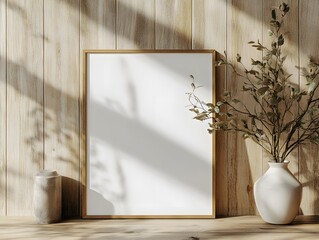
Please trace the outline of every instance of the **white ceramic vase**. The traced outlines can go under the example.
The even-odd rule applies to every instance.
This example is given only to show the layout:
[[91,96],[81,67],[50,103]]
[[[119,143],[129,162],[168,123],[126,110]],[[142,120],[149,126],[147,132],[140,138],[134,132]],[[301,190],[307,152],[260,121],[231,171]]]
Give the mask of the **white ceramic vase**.
[[282,162],[284,163],[269,162],[269,168],[266,172],[262,177],[258,179],[254,185],[254,195],[257,208],[261,216],[264,221],[273,224],[288,224],[292,222],[298,213],[299,208],[301,200],[302,192],[302,187],[301,183],[297,180],[289,170],[288,165],[289,161]]

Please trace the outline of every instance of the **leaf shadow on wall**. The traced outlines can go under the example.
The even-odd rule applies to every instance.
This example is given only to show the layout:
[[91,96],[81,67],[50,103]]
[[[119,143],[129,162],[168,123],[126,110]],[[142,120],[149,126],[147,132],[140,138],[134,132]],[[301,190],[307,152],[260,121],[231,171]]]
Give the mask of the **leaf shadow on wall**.
[[[92,134],[102,138],[108,136],[107,142],[132,155],[139,159],[149,159],[144,163],[166,174],[170,177],[181,181],[199,191],[203,191],[203,186],[206,181],[212,181],[204,178],[194,179],[190,178],[189,174],[181,175],[176,175],[174,169],[178,169],[181,166],[187,166],[188,169],[199,172],[203,171],[210,166],[201,161],[197,161],[198,157],[175,143],[135,120],[129,119],[108,109],[101,105],[94,103],[96,108],[105,114],[99,120],[101,125],[107,122],[115,122],[119,123],[119,129],[111,125]],[[27,145],[31,147],[40,144],[53,137],[57,139],[59,144],[67,146],[70,138],[64,129],[61,131],[59,123],[61,110],[59,106],[56,106],[55,101],[46,101],[44,108],[43,103],[38,98],[34,99],[34,95],[28,91],[25,91],[18,81],[14,82],[18,84],[9,85],[16,90],[19,90],[21,94],[30,98],[30,101],[37,101],[40,106],[32,110],[30,113],[33,117],[35,129],[34,130],[35,135],[30,137],[25,140]],[[80,191],[80,181],[64,176],[62,177],[62,196],[64,204],[63,207],[63,213],[73,213],[78,212],[78,202]],[[78,105],[78,100],[64,93],[30,73],[24,67],[8,61],[8,69],[15,69],[24,72],[24,81],[33,86],[38,86],[44,84],[45,93],[49,92],[53,96],[59,96],[65,100],[69,105],[74,106]],[[79,159],[79,153],[71,146],[67,147],[72,155],[72,159],[66,158],[62,155],[57,155],[56,159],[52,159],[58,166],[58,162],[66,162],[74,171],[78,171],[78,165],[73,159]],[[43,159],[47,158],[43,149],[33,149],[33,156],[39,157],[28,157],[29,160],[41,166]],[[163,159],[158,159],[159,155],[153,152],[165,152],[170,153],[166,157],[173,155],[182,155],[184,159],[178,159],[174,162],[169,164],[163,162]],[[78,120],[65,114],[67,125],[62,127],[73,130],[78,124]],[[139,144],[134,137],[139,135],[143,140]],[[50,123],[50,128],[44,128],[43,122]],[[126,135],[126,132],[133,130],[134,135]],[[47,110],[53,111],[54,114],[47,114]],[[45,113],[35,117],[38,112]],[[80,138],[79,132],[75,134]],[[14,186],[8,186],[9,188]]]
[[[25,71],[27,84],[34,86],[39,86],[43,85],[44,93],[51,97],[46,98],[45,107],[42,102],[38,102],[38,99],[34,99],[34,94],[24,91],[23,87],[16,85],[9,86],[19,91],[24,95],[28,97],[33,101],[37,101],[43,109],[44,120],[54,127],[43,129],[43,139],[36,137],[39,133],[27,140],[27,144],[46,141],[51,138],[56,139],[57,143],[67,146],[71,154],[67,158],[63,155],[56,156],[52,161],[61,162],[67,162],[72,170],[79,172],[79,162],[80,156],[79,149],[74,148],[72,144],[68,144],[72,141],[72,136],[67,132],[71,132],[80,139],[82,137],[78,119],[68,115],[64,116],[67,120],[65,126],[60,126],[60,122],[61,106],[56,106],[54,98],[63,98],[63,104],[67,104],[71,108],[79,108],[79,99],[73,97],[63,92],[34,75],[22,66],[16,63],[7,60],[8,69],[15,69]],[[64,188],[63,197],[69,200],[64,200],[66,204],[64,211],[69,216],[78,216],[80,211],[80,183],[73,178],[72,181],[65,179],[63,183]],[[191,40],[188,36],[173,29],[165,25],[160,25],[167,36],[174,36],[176,47],[183,46],[186,48],[191,48]],[[240,194],[251,188],[251,183],[239,182],[235,180],[232,186],[236,191],[229,193],[232,199],[236,199],[236,194]],[[124,38],[128,39],[135,43],[138,47],[143,48],[145,42],[141,42],[137,36],[143,34],[144,29],[139,29],[134,36],[127,32],[121,32]],[[178,145],[176,149],[161,136],[158,136],[147,129],[145,129],[145,137],[155,138],[155,141],[163,142],[164,146],[169,145],[168,148],[174,148],[172,151],[183,151]],[[140,13],[138,13],[138,21],[145,22],[151,22],[153,26],[161,24]],[[242,158],[240,165],[249,169],[249,163],[247,153],[241,153]],[[119,7],[130,15],[135,15],[135,11],[118,2]],[[63,1],[70,5],[75,9],[79,9],[78,1]],[[41,161],[40,157],[46,158],[43,150],[39,150],[38,154],[39,158],[31,160],[37,161]],[[99,22],[95,14],[88,16],[92,21]],[[235,158],[231,162],[232,166],[239,164]],[[239,174],[237,167],[233,167],[234,175]],[[197,42],[195,45],[202,49],[203,44]],[[135,122],[132,126],[144,127]],[[86,14],[81,7],[81,14]],[[112,29],[113,33],[117,33],[116,29]],[[154,162],[152,167],[158,167]],[[44,36],[46,41],[51,41]],[[126,122],[121,116],[121,121]],[[222,150],[217,147],[217,152]],[[181,180],[185,177],[181,175]],[[217,158],[217,166],[219,160]],[[196,183],[198,186],[200,183]],[[133,149],[132,151],[137,151]]]

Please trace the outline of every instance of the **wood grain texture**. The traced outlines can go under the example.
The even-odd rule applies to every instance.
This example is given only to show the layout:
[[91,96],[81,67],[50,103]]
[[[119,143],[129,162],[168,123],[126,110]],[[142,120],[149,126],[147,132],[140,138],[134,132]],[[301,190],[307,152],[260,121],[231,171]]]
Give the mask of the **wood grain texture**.
[[[217,0],[206,0],[202,1],[193,1],[192,36],[192,41],[193,49],[215,49],[217,52],[217,59],[222,57],[220,53],[223,53],[226,48],[226,2]],[[215,198],[216,204],[216,212],[217,216],[228,216],[228,200],[227,165],[227,151],[223,151],[223,149],[227,149],[227,134],[223,132],[218,132],[216,135],[216,140],[217,144],[216,149],[216,184],[216,194]],[[218,94],[217,99],[221,99],[226,87],[226,72],[224,67],[216,68],[216,93]]]
[[7,117],[8,121],[7,138],[7,215],[32,215],[33,182],[34,176],[43,166],[43,75],[43,0],[13,0],[8,2],[7,17],[7,85],[7,106],[8,110]]
[[192,25],[192,45],[194,49],[214,49],[222,55],[226,48],[226,7],[227,5],[225,1],[215,0],[203,0],[201,1],[193,1],[193,5],[192,8],[193,12]]
[[79,106],[80,92],[80,80],[79,76],[80,50],[79,42],[80,26],[80,5],[79,0],[44,0],[44,27],[45,31],[44,72],[44,77],[45,81],[44,88],[45,126],[45,158],[44,165],[46,169],[53,169],[63,176],[62,181],[62,210],[64,217],[79,216],[80,212],[80,146],[79,148],[80,140],[79,125],[80,117]]
[[117,27],[116,31],[117,39],[117,49],[154,49],[155,45],[155,22],[154,18],[155,14],[155,0],[117,0]]
[[116,28],[116,0],[81,0],[80,13],[81,24],[80,29],[80,36],[81,50],[88,49],[114,49],[116,45],[116,34],[115,36]]
[[[319,171],[319,165],[318,161],[319,147],[311,144],[300,146],[299,174],[299,178],[303,186],[303,196],[301,205],[301,209],[304,214],[319,214],[319,195],[318,191],[319,187],[318,175]],[[309,57],[312,57],[317,62],[319,62],[319,47],[318,43],[319,33],[318,29],[319,23],[318,15],[319,7],[319,2],[314,0],[308,0],[304,1],[299,1],[299,43],[300,55],[299,66],[306,67],[309,61]],[[301,87],[306,89],[306,79],[301,76],[300,83]]]
[[7,201],[6,191],[7,187],[6,180],[6,172],[7,168],[6,163],[6,143],[7,145],[6,136],[6,128],[7,124],[6,119],[6,62],[7,58],[6,53],[7,44],[6,29],[7,24],[6,23],[7,18],[6,13],[7,5],[6,0],[0,0],[0,216],[6,215],[6,205]]
[[263,222],[260,217],[254,216],[246,216],[242,217],[228,218],[208,220],[204,219],[198,220],[162,220],[123,220],[70,220],[55,224],[45,225],[41,225],[34,223],[34,219],[30,217],[0,217],[1,234],[1,238],[6,239],[22,239],[43,240],[44,238],[50,240],[64,240],[92,239],[133,240],[139,239],[148,240],[168,240],[225,239],[248,240],[266,240],[273,239],[277,240],[298,239],[317,240],[319,232],[318,226],[319,220],[318,216],[298,216],[293,224],[284,226],[280,225],[273,225]]
[[[262,152],[261,148],[254,144],[249,140],[244,141],[241,134],[231,132],[228,136],[228,172],[229,212],[229,216],[238,215],[255,214],[256,212],[253,194],[253,183],[261,176],[262,166]],[[247,43],[252,40],[262,39],[262,1],[246,0],[229,0],[227,8],[227,53],[230,61],[234,63],[238,71],[243,72],[242,67],[236,63],[236,56],[238,52],[241,55],[243,64],[249,66],[251,62],[251,58],[261,57],[261,53],[254,50]],[[230,68],[227,73],[227,85],[233,96],[247,103],[248,107],[254,107],[248,103],[253,101],[247,96],[243,95],[241,91],[243,82],[241,79],[237,78]]]
[[[79,216],[80,212],[79,192],[81,133],[80,91],[82,70],[80,66],[80,51],[85,48],[117,49],[154,49],[188,49],[215,48],[220,54],[226,49],[232,60],[238,51],[248,61],[255,53],[245,44],[250,40],[259,39],[266,42],[270,7],[278,6],[279,0],[200,0],[119,0],[117,4],[115,0],[0,0],[0,172],[0,215],[5,215],[7,207],[9,215],[31,215],[31,197],[33,176],[41,167],[57,169],[64,177],[64,212],[66,216]],[[266,157],[263,158],[264,167],[260,165],[261,151],[243,142],[240,136],[230,134],[227,141],[219,136],[220,150],[217,165],[217,215],[231,215],[254,214],[255,210],[252,197],[252,184],[266,168]],[[319,49],[317,45],[318,33],[318,16],[319,5],[317,0],[305,0],[299,1],[289,0],[290,10],[286,24],[289,32],[286,38],[287,70],[298,76],[294,65],[306,66],[308,55],[319,56]],[[319,166],[316,160],[319,150],[312,145],[300,147],[299,160],[299,177],[304,186],[303,198],[301,207],[304,214],[319,214],[318,177]],[[227,86],[239,94],[239,86],[230,71],[217,70],[217,86],[219,96],[224,92],[226,76],[228,77]],[[294,78],[294,82],[304,86],[304,78]],[[297,174],[297,161],[293,160],[292,171]],[[43,110],[45,117],[45,127],[41,123]],[[43,166],[43,145],[45,145],[45,162]],[[43,138],[42,128],[45,128],[45,140]],[[6,80],[8,81],[6,98]],[[298,153],[291,155],[295,159]],[[44,64],[44,81],[42,70]],[[9,123],[6,129],[6,119]],[[9,180],[6,184],[6,174]],[[44,96],[44,109],[42,100]]]
[[156,12],[155,35],[156,36],[155,43],[155,49],[163,49],[167,48],[172,49],[192,49],[192,35],[191,31],[192,11],[192,0],[156,0],[156,6],[155,4]]

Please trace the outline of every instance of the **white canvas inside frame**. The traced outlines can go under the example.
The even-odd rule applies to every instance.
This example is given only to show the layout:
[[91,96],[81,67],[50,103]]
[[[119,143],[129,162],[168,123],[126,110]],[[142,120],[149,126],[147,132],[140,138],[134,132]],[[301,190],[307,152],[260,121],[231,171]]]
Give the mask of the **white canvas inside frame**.
[[196,92],[204,101],[212,101],[212,80],[213,53],[88,53],[87,58],[87,163],[86,216],[121,215],[125,216],[136,215],[150,216],[163,215],[213,215],[213,169],[212,136],[207,133],[207,123],[198,122],[192,119],[194,115],[186,107],[189,103],[185,93],[191,91],[189,74],[195,75],[196,84],[203,86]]

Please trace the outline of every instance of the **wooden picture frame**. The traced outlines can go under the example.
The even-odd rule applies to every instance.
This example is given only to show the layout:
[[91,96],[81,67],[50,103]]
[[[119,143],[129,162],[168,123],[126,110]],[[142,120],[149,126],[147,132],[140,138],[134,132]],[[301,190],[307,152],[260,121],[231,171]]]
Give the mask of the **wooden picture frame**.
[[185,93],[191,91],[190,73],[195,76],[197,85],[204,85],[198,92],[203,100],[215,102],[215,50],[83,50],[82,118],[82,218],[211,218],[215,218],[215,134],[211,135],[207,134],[207,123],[194,122],[192,113],[187,110],[188,99]]

